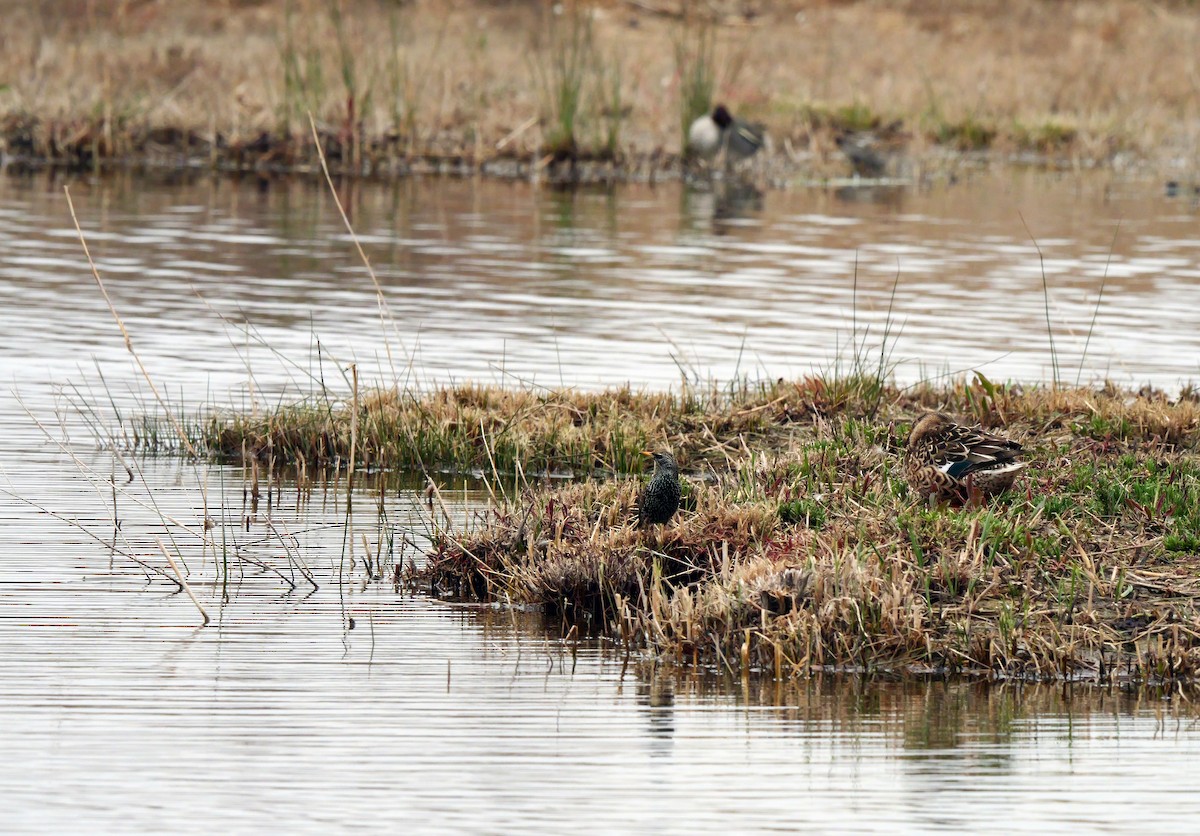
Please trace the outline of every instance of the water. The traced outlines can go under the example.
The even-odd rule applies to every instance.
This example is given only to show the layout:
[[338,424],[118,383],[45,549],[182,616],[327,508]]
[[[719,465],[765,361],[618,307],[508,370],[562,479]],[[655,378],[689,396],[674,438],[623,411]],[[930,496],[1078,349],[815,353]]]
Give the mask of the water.
[[[225,180],[158,186],[139,180],[74,184],[74,199],[115,305],[131,330],[138,352],[157,377],[196,400],[246,380],[247,367],[270,383],[285,379],[279,355],[301,366],[290,373],[306,386],[318,339],[331,358],[369,368],[413,360],[413,381],[486,380],[594,387],[622,382],[661,387],[678,383],[681,368],[704,377],[804,375],[851,355],[852,335],[874,348],[883,336],[893,285],[891,354],[900,378],[979,368],[992,379],[1047,380],[1054,372],[1047,331],[1042,264],[1026,226],[1041,247],[1061,376],[1172,388],[1200,376],[1200,336],[1190,315],[1200,304],[1196,207],[1185,198],[1166,199],[1156,183],[1012,173],[924,190],[770,192],[758,203],[705,192],[630,186],[618,192],[559,192],[490,181],[408,181],[394,187],[358,185],[343,190],[353,221],[386,294],[394,325],[382,325],[373,287],[320,183],[257,186]],[[60,380],[91,354],[103,361],[123,359],[123,348],[84,262],[59,183],[7,179],[0,192],[0,324],[8,339],[0,370],[7,378],[31,368]],[[1083,352],[1105,274],[1108,280],[1085,358]]]
[[[535,616],[439,603],[367,577],[362,547],[402,561],[420,553],[434,508],[399,474],[361,480],[349,516],[344,482],[286,476],[254,505],[242,468],[153,459],[128,460],[135,478],[94,443],[87,424],[152,405],[76,243],[59,182],[0,178],[0,369],[19,396],[0,400],[0,516],[0,794],[4,832],[367,831],[567,829],[691,831],[764,830],[1190,830],[1200,806],[1194,769],[1200,738],[1191,704],[1146,693],[941,683],[775,682],[666,670],[593,642],[565,643]],[[253,404],[308,391],[355,360],[369,379],[409,352],[416,384],[469,379],[573,385],[671,385],[680,375],[802,374],[831,359],[853,330],[877,343],[897,269],[896,320],[899,375],[981,366],[990,377],[1046,378],[1050,371],[1040,268],[1016,209],[1042,244],[1063,368],[1075,374],[1109,252],[1108,284],[1082,374],[1173,387],[1195,375],[1198,334],[1186,322],[1197,292],[1193,206],[1163,198],[1153,184],[1015,174],[921,192],[767,194],[760,206],[672,188],[565,194],[500,183],[439,181],[355,187],[344,194],[384,288],[395,326],[381,326],[375,295],[324,193],[305,184],[72,182],[72,194],[110,293],[163,397],[187,410],[208,402]],[[191,601],[114,549],[169,574],[158,540],[185,559],[193,587],[214,620],[206,629]],[[455,521],[484,500],[481,485],[447,479],[442,490]],[[83,401],[97,408],[85,421],[74,411]]]

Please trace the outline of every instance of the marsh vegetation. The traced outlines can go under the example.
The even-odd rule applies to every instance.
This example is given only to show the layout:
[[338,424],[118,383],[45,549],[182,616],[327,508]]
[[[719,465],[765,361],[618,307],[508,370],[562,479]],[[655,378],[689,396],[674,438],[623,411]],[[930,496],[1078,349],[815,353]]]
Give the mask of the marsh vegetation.
[[169,11],[155,4],[79,0],[70,16],[58,2],[14,3],[5,13],[13,37],[0,55],[0,133],[6,158],[30,164],[225,168],[266,172],[317,168],[306,115],[312,113],[337,171],[387,177],[414,171],[486,171],[507,176],[650,177],[678,174],[682,126],[723,98],[744,118],[766,123],[776,151],[759,169],[776,179],[849,173],[834,140],[845,132],[873,131],[892,138],[922,171],[944,167],[965,152],[1069,165],[1145,161],[1162,168],[1195,156],[1192,56],[1199,24],[1188,3],[1143,4],[1122,0],[1062,4],[985,2],[953,10],[922,4],[708,3],[571,2],[557,5],[326,0],[275,0],[235,4],[195,4]]
[[[172,410],[169,420],[134,412],[104,444],[140,453],[211,456],[246,467],[255,495],[283,466],[294,467],[301,486],[328,473],[414,471],[427,489],[429,555],[409,563],[380,530],[367,576],[458,600],[536,607],[565,630],[584,630],[685,663],[794,676],[825,670],[958,673],[1035,678],[1133,679],[1156,683],[1193,675],[1197,649],[1193,641],[1197,515],[1195,451],[1200,441],[1200,410],[1195,393],[1071,386],[1049,310],[1049,285],[1042,276],[1053,378],[1043,384],[998,383],[981,374],[894,381],[893,285],[880,342],[869,346],[851,319],[853,356],[803,378],[702,383],[694,375],[672,390],[653,392],[627,387],[589,392],[524,384],[412,386],[365,386],[353,364],[310,367],[311,396],[237,409]],[[984,502],[930,507],[906,485],[900,459],[908,429],[921,412],[935,408],[1023,443],[1030,464],[1012,490]],[[666,527],[636,530],[630,520],[645,448],[671,449],[688,476],[681,513]],[[448,473],[483,478],[491,500],[472,520],[446,512],[438,481]],[[1093,309],[1079,360],[1081,370],[1097,317]],[[391,313],[382,305],[377,316],[387,343]]]
[[[452,598],[536,607],[564,625],[595,632],[687,662],[802,676],[816,670],[964,673],[1019,677],[1162,680],[1195,675],[1200,650],[1195,629],[1200,543],[1199,401],[1195,393],[995,384],[979,374],[968,382],[901,387],[875,376],[823,378],[657,393],[622,390],[588,394],[468,387],[406,397],[393,392],[364,399],[357,417],[359,455],[373,466],[474,472],[494,484],[492,505],[470,525],[440,529],[426,563],[411,566],[406,579],[412,587]],[[948,411],[1022,442],[1030,465],[1011,491],[967,506],[929,505],[906,485],[900,458],[911,421],[932,409]],[[214,419],[202,429],[208,450],[317,464],[346,461],[353,415],[301,406],[258,417]],[[645,446],[671,448],[688,474],[681,516],[662,529],[640,530],[632,524]]]

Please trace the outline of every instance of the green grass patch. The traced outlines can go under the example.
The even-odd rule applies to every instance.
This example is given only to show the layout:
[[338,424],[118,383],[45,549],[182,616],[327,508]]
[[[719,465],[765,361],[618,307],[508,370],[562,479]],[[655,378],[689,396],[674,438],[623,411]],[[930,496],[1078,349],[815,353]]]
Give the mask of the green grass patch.
[[797,499],[782,503],[778,507],[778,514],[781,522],[787,525],[801,525],[814,530],[821,530],[825,525],[826,519],[825,510],[820,502],[810,499]]
[[1012,130],[1013,140],[1019,148],[1044,153],[1050,153],[1062,151],[1068,148],[1076,141],[1078,133],[1075,128],[1053,121],[1048,121],[1041,123],[1028,125],[1017,122]]
[[932,139],[941,145],[948,146],[960,151],[975,151],[987,149],[993,144],[998,132],[996,128],[973,117],[968,117],[960,121],[952,122],[940,122],[931,130]]

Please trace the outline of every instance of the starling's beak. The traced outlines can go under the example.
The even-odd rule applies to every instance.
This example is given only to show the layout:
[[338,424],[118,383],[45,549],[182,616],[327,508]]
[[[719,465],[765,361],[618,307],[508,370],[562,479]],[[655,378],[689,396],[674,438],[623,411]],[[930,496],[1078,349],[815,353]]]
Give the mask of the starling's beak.
[[653,458],[654,454],[654,453],[650,451],[646,451],[644,450],[640,452],[642,455]]

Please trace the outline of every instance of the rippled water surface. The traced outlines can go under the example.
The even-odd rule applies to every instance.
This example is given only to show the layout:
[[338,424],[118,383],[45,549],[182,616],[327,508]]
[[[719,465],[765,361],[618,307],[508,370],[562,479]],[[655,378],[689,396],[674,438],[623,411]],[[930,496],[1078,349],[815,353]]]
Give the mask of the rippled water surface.
[[[250,341],[233,326],[247,320],[273,349],[294,360],[307,358],[316,340],[337,357],[369,364],[407,348],[420,382],[470,378],[594,386],[609,383],[661,386],[679,381],[679,365],[702,376],[801,375],[848,356],[852,333],[873,346],[882,337],[894,282],[892,357],[901,377],[980,367],[993,378],[1047,379],[1054,374],[1047,333],[1044,271],[1061,375],[1173,386],[1200,375],[1200,335],[1193,313],[1200,305],[1200,237],[1195,206],[1185,198],[1166,199],[1156,183],[1012,173],[927,189],[773,191],[758,199],[727,191],[683,191],[677,186],[625,188],[615,192],[559,192],[506,183],[444,180],[346,188],[343,196],[384,291],[395,326],[382,326],[374,292],[326,193],[316,184],[258,185],[223,181],[167,186],[137,181],[76,182],[73,195],[113,299],[157,375],[194,388],[245,376],[245,364],[229,343]],[[7,337],[3,372],[33,364],[63,372],[90,353],[112,359],[123,352],[76,242],[59,183],[9,179],[0,184],[0,325]],[[1080,362],[1093,314],[1097,319],[1085,361]],[[48,342],[69,350],[47,353]],[[1095,306],[1106,273],[1105,297]]]
[[[395,591],[391,567],[419,554],[434,515],[460,519],[485,498],[480,485],[446,479],[444,513],[399,475],[362,479],[348,513],[345,483],[290,474],[250,495],[253,476],[236,467],[117,457],[97,448],[94,431],[152,403],[83,258],[58,181],[0,178],[0,369],[14,393],[0,401],[0,752],[0,831],[131,832],[566,830],[728,831],[734,829],[1191,831],[1200,812],[1200,732],[1190,705],[1146,694],[952,684],[735,681],[663,670],[590,642],[564,643],[534,616],[459,607]],[[1025,225],[1041,244],[1061,374],[1174,387],[1198,374],[1196,212],[1187,200],[1164,198],[1155,183],[1025,174],[978,178],[925,191],[800,191],[752,196],[668,187],[570,193],[488,182],[423,181],[349,188],[342,194],[383,288],[386,316],[326,193],[303,183],[72,181],[71,192],[110,295],[163,398],[186,414],[208,403],[258,405],[327,384],[344,392],[344,367],[356,361],[371,381],[393,366],[417,385],[467,379],[538,384],[668,386],[681,376],[799,375],[833,362],[856,335],[877,350],[891,299],[899,377],[979,367],[993,378],[1048,379],[1052,374],[1041,263]],[[170,582],[164,551],[176,554],[212,624]],[[1085,363],[1079,363],[1105,271],[1108,278]]]

